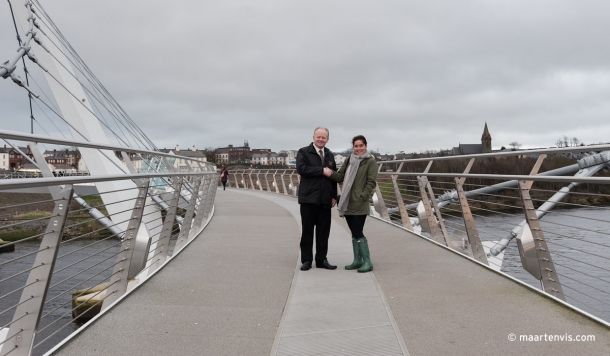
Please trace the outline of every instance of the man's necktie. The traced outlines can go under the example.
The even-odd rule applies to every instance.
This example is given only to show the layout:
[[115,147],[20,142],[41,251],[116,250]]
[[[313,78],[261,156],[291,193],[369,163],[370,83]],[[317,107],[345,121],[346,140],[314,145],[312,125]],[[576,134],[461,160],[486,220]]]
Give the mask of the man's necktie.
[[324,154],[322,150],[320,149],[318,152],[320,157],[322,161],[323,163],[324,161]]

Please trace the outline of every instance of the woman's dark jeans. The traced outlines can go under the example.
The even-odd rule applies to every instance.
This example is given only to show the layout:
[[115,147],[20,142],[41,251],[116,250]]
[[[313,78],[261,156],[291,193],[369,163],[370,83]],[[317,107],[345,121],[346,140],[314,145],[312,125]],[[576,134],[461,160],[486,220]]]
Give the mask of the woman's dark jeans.
[[355,238],[359,239],[365,237],[363,234],[363,229],[367,215],[345,215],[345,218],[348,225],[351,231],[353,239],[354,238]]

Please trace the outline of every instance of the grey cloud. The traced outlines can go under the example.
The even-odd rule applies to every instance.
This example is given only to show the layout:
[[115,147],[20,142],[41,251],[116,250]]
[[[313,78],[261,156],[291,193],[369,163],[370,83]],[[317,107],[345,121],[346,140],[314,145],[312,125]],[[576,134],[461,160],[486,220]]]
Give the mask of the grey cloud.
[[[394,1],[221,2],[213,1],[120,1],[90,2],[63,0],[43,4],[58,26],[112,94],[159,147],[182,146],[214,147],[249,140],[252,147],[297,148],[310,142],[312,127],[322,124],[331,128],[330,148],[344,149],[354,134],[366,134],[372,147],[387,152],[448,148],[461,143],[478,143],[484,122],[488,122],[495,148],[517,140],[530,147],[551,146],[560,135],[576,136],[586,143],[608,141],[610,129],[606,99],[610,93],[610,48],[607,44],[609,3],[601,1],[574,2],[560,1],[436,1],[416,2]],[[0,38],[0,55],[5,57],[16,48],[3,33]],[[0,93],[16,89],[6,81],[0,83]],[[7,31],[6,18],[2,18],[0,30]]]

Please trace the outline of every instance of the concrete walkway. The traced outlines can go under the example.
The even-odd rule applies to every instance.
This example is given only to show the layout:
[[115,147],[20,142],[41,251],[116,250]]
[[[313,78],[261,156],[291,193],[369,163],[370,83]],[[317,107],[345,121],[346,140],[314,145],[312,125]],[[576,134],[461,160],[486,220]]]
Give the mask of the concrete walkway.
[[[334,221],[331,227],[328,258],[330,263],[339,265],[337,270],[329,270],[314,268],[308,271],[300,271],[300,259],[298,263],[292,289],[284,314],[283,320],[279,327],[272,355],[284,356],[293,355],[408,355],[407,349],[381,289],[373,273],[361,273],[346,270],[342,267],[353,262],[351,235],[346,227]],[[264,194],[248,191],[239,191],[239,193],[261,197],[283,207],[291,213],[300,226],[299,206],[295,199],[275,194]]]
[[[610,348],[609,329],[523,286],[408,232],[372,218],[364,225],[375,269],[373,273],[361,274],[341,268],[351,262],[351,243],[346,223],[334,213],[328,258],[331,263],[339,265],[339,269],[332,271],[315,268],[304,273],[299,270],[299,230],[298,205],[294,198],[271,193],[231,189],[217,192],[215,216],[201,235],[175,259],[139,289],[57,352],[62,355],[336,355],[520,355],[524,354],[553,355],[575,354],[608,355]],[[595,342],[519,341],[519,335],[595,335]],[[511,333],[515,333],[518,341],[508,341]]]

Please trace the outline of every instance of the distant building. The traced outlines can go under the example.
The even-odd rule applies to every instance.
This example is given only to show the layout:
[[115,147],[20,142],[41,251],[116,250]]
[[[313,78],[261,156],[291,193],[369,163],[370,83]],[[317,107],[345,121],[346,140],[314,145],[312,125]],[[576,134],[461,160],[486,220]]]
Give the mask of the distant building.
[[[140,173],[153,171],[152,170],[150,166],[146,165],[143,169],[143,161],[140,155],[139,155],[135,153],[128,153],[129,157],[129,160],[133,166],[136,172]],[[123,157],[122,156],[120,152],[116,152],[117,156]],[[126,167],[126,164],[122,158],[121,159],[121,160]],[[79,163],[79,171],[81,171],[81,167]],[[86,171],[86,166],[84,168]]]
[[269,149],[252,149],[252,164],[256,165],[260,165],[267,166],[265,165],[280,166],[288,166],[290,162],[295,160],[289,158],[289,151],[280,151],[280,153],[274,152]]
[[287,166],[289,161],[288,155],[286,152],[282,152],[278,153],[272,152],[270,156],[270,161],[272,165],[276,165]]
[[66,165],[66,161],[65,156],[58,155],[60,156],[46,156],[45,159],[49,164],[56,165],[60,164],[62,165]]
[[268,165],[269,163],[269,153],[252,153],[252,164],[257,165]]
[[277,165],[282,163],[277,163],[281,161],[281,160],[278,153],[274,152],[270,152],[272,153],[269,153],[269,164],[272,165]]
[[397,153],[395,156],[395,160],[403,160],[410,159],[414,158],[414,154],[412,153],[407,154],[403,153]]
[[81,153],[77,150],[59,150],[53,149],[55,150],[46,150],[43,154],[48,163],[50,157],[54,157],[51,159],[57,163],[69,165],[77,169],[79,165],[79,161],[81,160]]
[[257,165],[269,165],[270,163],[270,159],[271,149],[252,149],[252,164]]
[[384,155],[379,155],[378,161],[390,161],[395,159],[395,155],[386,154]]
[[491,153],[492,149],[491,143],[492,139],[492,138],[488,130],[487,124],[485,122],[484,130],[481,138],[482,148],[482,153]]
[[277,154],[286,154],[287,160],[289,161],[296,160],[296,155],[297,157],[298,151],[296,150],[281,150],[277,152],[279,153]]
[[[207,162],[207,158],[203,152],[197,149],[194,144],[191,149],[185,150],[180,150],[179,145],[176,145],[175,149],[163,149],[159,150],[160,152],[167,153],[174,155],[187,157],[201,162]],[[174,161],[174,167],[180,171],[184,171],[188,170],[188,164],[194,169],[192,161],[186,165],[189,160],[177,157]]]
[[227,147],[223,148],[217,148],[215,151],[216,164],[228,164],[229,162],[229,148],[231,147]]
[[7,148],[5,144],[4,147],[0,147],[0,170],[9,170],[10,166],[9,165],[9,156],[10,148]]
[[[35,173],[40,174],[41,172],[39,168],[35,165],[29,162],[29,161],[25,161],[27,162],[23,164],[19,167],[19,171],[22,172]],[[53,170],[53,166],[49,167]]]
[[232,145],[228,145],[228,147],[218,148],[215,151],[216,162],[222,164],[250,164],[252,158],[251,151],[249,146],[248,141],[244,141],[244,145],[239,147],[235,147]]
[[[9,170],[17,170],[21,168],[26,162],[30,162],[17,150],[11,148],[8,153],[9,157]],[[34,160],[33,155],[28,147],[18,147],[19,150],[25,154],[31,159]]]
[[467,155],[472,154],[491,153],[491,143],[492,139],[490,134],[486,123],[485,122],[484,130],[481,139],[481,144],[462,144],[460,143],[458,147],[453,147],[449,154],[453,155]]

